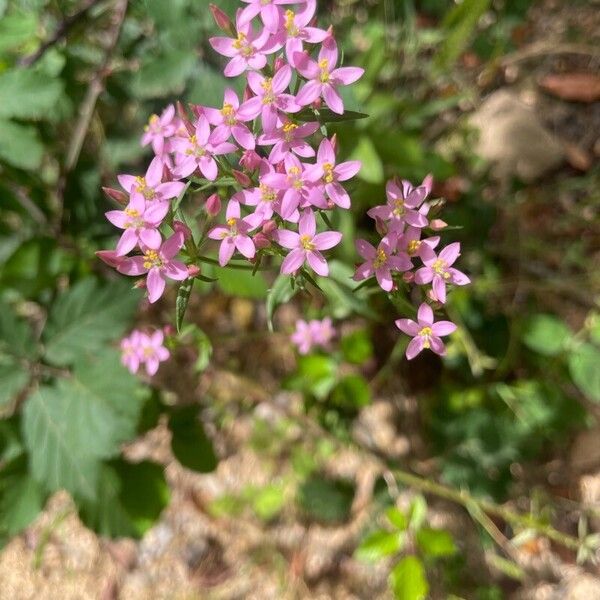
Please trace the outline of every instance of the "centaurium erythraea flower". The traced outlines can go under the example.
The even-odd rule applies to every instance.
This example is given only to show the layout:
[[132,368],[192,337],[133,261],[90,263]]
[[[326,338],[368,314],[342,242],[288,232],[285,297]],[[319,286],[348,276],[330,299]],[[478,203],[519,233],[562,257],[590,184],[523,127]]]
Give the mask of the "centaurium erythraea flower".
[[160,157],[165,149],[165,140],[171,137],[175,134],[178,125],[175,113],[175,109],[173,105],[168,105],[159,116],[153,113],[144,129],[144,133],[141,139],[141,145],[145,146],[151,143],[154,153]]
[[136,198],[151,201],[162,201],[176,198],[181,192],[185,186],[184,182],[173,181],[162,182],[164,169],[164,162],[162,158],[157,156],[151,162],[144,177],[123,174],[118,176],[118,180],[120,184],[130,195],[132,199]]
[[412,359],[424,349],[430,349],[435,353],[441,356],[445,355],[445,346],[440,338],[448,335],[452,333],[456,330],[456,325],[449,321],[439,321],[434,323],[434,316],[433,311],[428,304],[422,303],[418,309],[417,322],[409,319],[399,319],[395,321],[396,326],[402,331],[413,338],[409,343],[406,350],[406,356],[408,360]]
[[281,10],[279,6],[293,4],[298,0],[241,0],[249,5],[242,10],[239,17],[239,23],[244,24],[248,23],[259,14],[265,27],[271,33],[276,33],[280,27],[281,19]]
[[276,164],[283,161],[285,157],[293,153],[304,158],[309,158],[315,156],[315,151],[305,139],[315,133],[319,128],[319,123],[313,122],[298,124],[284,117],[283,120],[279,120],[277,128],[269,132],[266,132],[259,136],[258,141],[258,145],[274,145],[268,158],[271,163]]

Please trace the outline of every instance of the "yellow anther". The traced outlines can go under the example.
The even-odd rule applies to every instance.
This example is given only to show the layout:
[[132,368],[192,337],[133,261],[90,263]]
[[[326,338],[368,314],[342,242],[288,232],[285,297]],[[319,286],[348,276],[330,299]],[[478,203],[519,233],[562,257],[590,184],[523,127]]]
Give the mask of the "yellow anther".
[[377,251],[376,257],[373,261],[373,266],[376,270],[377,269],[385,265],[387,261],[388,257],[384,250],[380,248]]
[[143,264],[144,268],[149,269],[154,267],[158,267],[162,266],[162,261],[157,251],[153,250],[147,250],[144,256],[144,262]]
[[334,165],[330,163],[324,163],[323,166],[324,174],[323,179],[325,183],[332,183],[334,180],[334,176],[333,171]]
[[399,199],[395,201],[395,203],[393,213],[393,214],[397,216],[401,216],[405,214],[405,210],[404,201],[403,199]]
[[443,259],[438,259],[433,263],[432,268],[436,274],[440,275],[447,279],[451,276],[446,270],[447,264]]
[[233,43],[233,47],[236,49],[240,50],[247,43],[247,39],[245,34],[241,32],[238,32],[238,34],[237,38]]
[[419,250],[420,246],[422,242],[418,240],[412,240],[408,243],[407,248],[407,250],[409,255],[413,255],[417,253]]
[[260,189],[262,201],[271,202],[275,201],[277,197],[277,193],[271,188],[264,184],[260,184]]
[[272,78],[265,78],[261,84],[264,91],[263,100],[262,99],[263,104],[268,104],[272,103],[275,99],[272,89]]
[[328,83],[330,79],[330,75],[328,67],[328,61],[327,59],[323,59],[318,62],[318,65],[321,71],[320,77],[320,81],[323,83]]
[[299,30],[294,21],[295,19],[295,13],[291,10],[287,10],[285,13],[285,28],[287,31],[289,36],[295,37],[299,34]]
[[232,218],[227,219],[227,221],[226,221],[228,226],[231,227],[235,226],[237,219],[232,217]]
[[316,250],[315,249],[315,247],[312,241],[312,237],[308,235],[302,235],[300,238],[300,242],[303,249],[310,251]]
[[128,217],[136,218],[140,216],[139,212],[138,211],[134,209],[126,208],[124,211]]
[[283,130],[285,141],[290,142],[292,141],[294,136],[294,132],[298,127],[298,125],[291,122],[286,122],[283,126],[282,130]]

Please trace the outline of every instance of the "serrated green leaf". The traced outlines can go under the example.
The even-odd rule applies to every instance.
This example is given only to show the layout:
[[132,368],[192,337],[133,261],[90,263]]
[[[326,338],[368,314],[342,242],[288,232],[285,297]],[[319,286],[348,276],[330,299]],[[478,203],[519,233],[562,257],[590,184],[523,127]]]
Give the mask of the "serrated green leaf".
[[94,279],[90,278],[78,283],[59,297],[52,307],[48,323],[42,335],[45,346],[44,356],[50,362],[57,365],[68,365],[87,356],[92,356],[108,341],[115,339],[122,334],[134,312],[139,300],[139,295],[125,282],[118,282],[102,285],[97,284]]
[[421,528],[416,535],[417,542],[421,550],[426,556],[434,558],[449,556],[455,553],[457,549],[449,532],[445,530],[426,528]]
[[366,537],[355,551],[355,557],[366,562],[374,562],[383,558],[394,554],[401,550],[404,542],[404,534],[397,531],[392,532],[384,531],[376,531]]
[[36,347],[31,328],[25,320],[19,318],[10,306],[0,301],[0,355],[4,355],[21,358],[35,358]]
[[198,407],[189,406],[172,409],[169,420],[169,428],[172,434],[171,445],[173,453],[179,462],[187,468],[202,473],[213,472],[218,463],[211,440],[207,436],[201,423],[198,419]]
[[25,403],[22,426],[24,440],[30,456],[32,475],[52,492],[63,487],[77,497],[94,499],[98,480],[100,459],[111,458],[118,454],[122,443],[134,437],[144,399],[138,392],[138,381],[121,366],[117,351],[107,350],[86,363],[77,364],[71,379],[59,379],[54,386],[41,386]]
[[594,346],[590,344],[584,344],[572,350],[569,355],[568,364],[571,377],[581,392],[594,402],[600,403],[600,351]]
[[393,569],[390,575],[390,585],[397,600],[423,600],[427,595],[429,590],[429,586],[425,575],[425,571],[422,562],[415,556],[407,556],[399,561]]
[[0,118],[37,119],[46,118],[51,115],[63,89],[61,80],[30,69],[15,69],[0,74]]
[[269,291],[267,297],[266,304],[267,322],[269,330],[273,332],[273,317],[276,310],[279,306],[290,301],[297,292],[292,286],[290,275],[280,275],[276,279]]
[[563,321],[552,315],[542,314],[538,314],[532,316],[526,323],[523,335],[523,341],[526,346],[537,353],[547,356],[554,356],[560,354],[564,349],[571,336],[571,332],[569,328]]
[[0,120],[0,159],[17,168],[28,170],[35,170],[39,168],[43,157],[44,149],[35,127],[20,124],[7,120]]

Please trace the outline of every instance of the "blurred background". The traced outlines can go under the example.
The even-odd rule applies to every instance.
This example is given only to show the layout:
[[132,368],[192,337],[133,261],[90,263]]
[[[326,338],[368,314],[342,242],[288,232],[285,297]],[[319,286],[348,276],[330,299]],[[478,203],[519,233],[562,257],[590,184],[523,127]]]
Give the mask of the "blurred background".
[[[207,38],[217,32],[205,0],[0,0],[0,541],[0,598],[341,598],[600,599],[600,575],[594,559],[600,542],[600,167],[600,4],[591,0],[320,0],[320,24],[332,23],[346,63],[365,67],[365,77],[344,97],[348,108],[369,114],[369,118],[337,126],[341,155],[363,161],[362,171],[350,189],[354,207],[335,223],[346,234],[323,294],[298,294],[291,302],[268,293],[273,276],[215,269],[217,284],[197,283],[182,334],[170,342],[173,358],[150,383],[136,380],[120,368],[116,341],[136,325],[161,327],[173,323],[175,292],[152,306],[93,254],[115,244],[114,230],[103,216],[112,206],[100,187],[116,187],[117,173],[143,174],[152,155],[138,143],[148,118],[173,101],[220,106],[227,81]],[[447,314],[460,325],[444,361],[430,354],[407,363],[393,326],[396,310],[354,290],[347,281],[356,258],[352,240],[372,227],[365,210],[383,200],[385,180],[395,175],[418,182],[430,172],[435,177],[434,197],[445,200],[443,218],[462,245],[461,267],[474,282],[453,292]],[[333,316],[339,333],[333,352],[297,357],[288,339],[296,320],[304,316]],[[240,4],[234,0],[214,0],[230,16]],[[189,216],[203,207],[199,193],[188,202]]]

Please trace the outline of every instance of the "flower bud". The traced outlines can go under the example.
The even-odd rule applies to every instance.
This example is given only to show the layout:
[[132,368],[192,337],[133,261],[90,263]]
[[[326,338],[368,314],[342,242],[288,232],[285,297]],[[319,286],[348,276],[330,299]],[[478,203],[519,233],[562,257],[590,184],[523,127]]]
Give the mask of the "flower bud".
[[286,64],[285,60],[281,57],[277,57],[274,63],[274,71],[275,73]]
[[330,142],[333,148],[334,153],[337,154],[338,148],[338,146],[337,133],[334,133],[330,140]]
[[116,268],[125,260],[125,257],[117,256],[116,251],[112,250],[102,250],[94,252],[96,253],[94,254],[104,262],[110,266]]
[[103,190],[107,197],[117,202],[122,205],[127,205],[129,200],[129,196],[125,193],[121,191],[112,188],[106,187],[102,187],[102,191]]
[[146,287],[146,279],[144,278],[136,281],[133,286],[134,289],[145,289]]
[[262,233],[266,235],[270,235],[275,231],[277,230],[277,223],[272,219],[268,219],[270,220],[265,221],[262,226]]
[[317,110],[321,108],[322,104],[322,100],[319,96],[311,105],[312,107]]
[[387,225],[380,217],[376,217],[375,220],[375,227],[377,232],[382,236],[383,236],[387,235],[388,231],[388,229]]
[[185,109],[183,105],[180,101],[177,101],[176,104],[177,109],[177,113],[182,123],[190,135],[195,135],[195,128],[189,120],[188,116]]
[[201,105],[193,104],[189,104],[189,108],[196,118],[199,118],[203,113],[204,115],[204,107]]
[[174,327],[170,324],[168,324],[163,327],[163,332],[165,336],[172,336],[176,334]]
[[414,273],[410,271],[408,271],[403,273],[402,278],[406,283],[410,283],[414,281]]
[[162,182],[168,182],[173,181],[173,176],[168,164],[166,163],[167,162],[163,163],[163,169]]
[[437,231],[444,229],[448,224],[444,221],[440,219],[435,219],[431,221],[429,225],[432,230]]
[[197,276],[201,273],[201,270],[199,266],[192,264],[188,265],[187,264],[188,277],[193,278]]
[[242,102],[246,102],[254,96],[254,94],[252,90],[249,86],[250,85],[246,85],[245,90],[244,88],[243,98]]
[[220,213],[221,209],[221,200],[218,194],[216,192],[207,198],[205,205],[205,209],[208,215],[212,217],[216,216]]
[[269,247],[271,243],[268,237],[264,233],[260,232],[253,237],[253,241],[256,248],[260,250]]
[[227,14],[225,13],[219,8],[214,4],[210,3],[209,7],[217,27],[227,34],[232,37],[236,37],[234,28],[233,24]]
[[233,169],[232,170],[232,174],[238,183],[244,187],[250,187],[251,185],[251,181],[249,177],[244,173],[240,171]]
[[173,229],[175,232],[183,234],[185,240],[189,239],[192,235],[191,229],[186,224],[181,221],[175,220],[173,223]]
[[249,171],[254,171],[260,166],[261,162],[261,157],[253,150],[245,150],[239,162],[241,166]]

